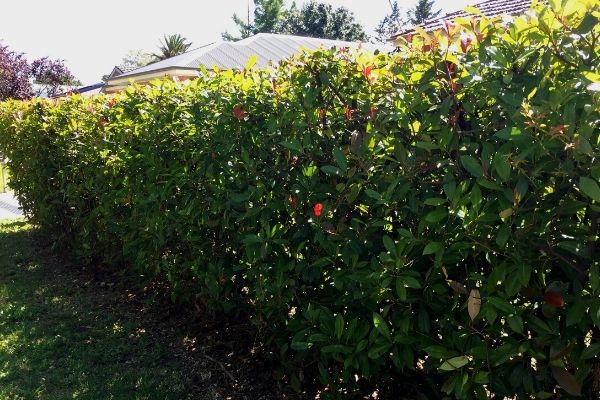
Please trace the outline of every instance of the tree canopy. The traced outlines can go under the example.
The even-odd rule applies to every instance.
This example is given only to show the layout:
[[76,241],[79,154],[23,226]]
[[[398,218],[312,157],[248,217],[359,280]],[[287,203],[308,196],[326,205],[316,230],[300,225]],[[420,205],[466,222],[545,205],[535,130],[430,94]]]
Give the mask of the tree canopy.
[[[63,85],[80,85],[80,83],[65,65],[63,60],[53,60],[46,57],[34,60],[30,65],[22,53],[15,52],[8,47],[0,45],[0,101],[11,99],[28,99],[35,95],[41,95],[54,96],[60,93]],[[32,83],[40,85],[40,89],[35,92],[33,88]]]
[[253,20],[250,20],[250,11],[246,22],[236,14],[232,15],[239,31],[239,35],[233,35],[227,32],[223,33],[222,37],[226,40],[238,40],[259,33],[282,33],[331,39],[347,40],[351,41],[358,40],[366,40],[367,36],[362,26],[356,21],[353,13],[345,7],[334,8],[330,5],[313,0],[299,8],[293,2],[290,8],[285,9],[283,0],[254,0]]
[[65,85],[74,86],[82,85],[81,84],[66,66],[62,60],[52,60],[47,57],[43,57],[34,61],[31,65],[31,69],[30,73],[34,83],[40,85],[40,87],[35,94],[38,95],[45,94],[51,97],[59,94]]
[[137,49],[139,50],[131,50],[126,53],[121,62],[121,65],[130,66],[138,68],[145,66],[155,61],[153,55],[143,50]]
[[304,4],[299,10],[294,3],[287,13],[285,21],[282,21],[281,28],[281,33],[286,33],[304,36],[352,41],[361,40],[366,40],[367,36],[361,24],[356,21],[353,13],[348,9],[344,7],[339,7],[335,9],[329,4],[314,1]]
[[30,67],[22,53],[17,53],[11,50],[6,46],[0,45],[0,102],[9,98],[18,99],[26,99],[31,97],[33,93],[29,80],[30,72]]
[[390,13],[383,18],[375,29],[376,39],[382,42],[386,41],[392,36],[402,30],[405,25],[407,21],[403,16],[400,8],[397,1],[393,1],[389,0],[390,5],[391,9]]
[[152,54],[156,62],[158,61],[170,58],[180,54],[184,53],[188,50],[192,43],[187,41],[187,39],[179,34],[174,34],[170,35],[164,35],[162,40],[159,45],[159,53]]
[[410,23],[415,25],[420,24],[432,18],[436,17],[440,14],[441,10],[433,10],[434,0],[418,0],[418,1],[414,8],[408,11],[408,15]]

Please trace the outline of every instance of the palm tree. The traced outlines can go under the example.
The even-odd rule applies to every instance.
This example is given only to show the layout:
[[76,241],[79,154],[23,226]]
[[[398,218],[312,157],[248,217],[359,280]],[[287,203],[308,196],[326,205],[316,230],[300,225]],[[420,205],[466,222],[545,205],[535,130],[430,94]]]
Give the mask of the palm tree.
[[155,61],[159,61],[184,53],[188,50],[192,43],[188,43],[186,38],[183,37],[179,34],[174,34],[172,35],[164,35],[163,39],[159,46],[160,53],[156,54],[157,53],[153,54]]

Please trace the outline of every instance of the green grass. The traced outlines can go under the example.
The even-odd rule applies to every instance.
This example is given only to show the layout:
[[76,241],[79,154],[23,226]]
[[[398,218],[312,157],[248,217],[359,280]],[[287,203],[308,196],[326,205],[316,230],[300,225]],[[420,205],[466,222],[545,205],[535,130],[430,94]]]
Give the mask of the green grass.
[[23,221],[0,221],[0,399],[182,399],[191,398],[182,362],[171,354],[170,347],[156,338],[137,317],[135,311],[115,304],[115,290],[86,281],[85,276],[53,264],[47,257],[37,256],[30,244],[31,227]]

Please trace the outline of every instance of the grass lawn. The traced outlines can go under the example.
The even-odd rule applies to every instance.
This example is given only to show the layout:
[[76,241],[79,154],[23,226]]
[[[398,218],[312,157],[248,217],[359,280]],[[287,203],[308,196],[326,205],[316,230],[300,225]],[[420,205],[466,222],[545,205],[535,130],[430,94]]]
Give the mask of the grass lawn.
[[184,361],[172,356],[172,347],[144,328],[144,321],[138,317],[134,308],[118,306],[115,302],[115,290],[108,285],[86,282],[85,276],[56,265],[33,251],[30,238],[31,228],[23,221],[0,221],[0,399],[162,399],[211,398],[198,393],[192,393]]

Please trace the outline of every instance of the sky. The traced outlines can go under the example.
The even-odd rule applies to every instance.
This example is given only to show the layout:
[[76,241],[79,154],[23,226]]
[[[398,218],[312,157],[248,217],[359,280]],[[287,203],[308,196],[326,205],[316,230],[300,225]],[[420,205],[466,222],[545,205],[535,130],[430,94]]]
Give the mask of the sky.
[[[246,16],[248,0],[104,0],[100,1],[64,0],[8,0],[2,2],[0,17],[0,43],[26,55],[29,60],[47,56],[53,59],[64,59],[66,65],[83,84],[91,84],[99,82],[102,76],[109,73],[130,50],[156,51],[160,39],[165,34],[179,33],[193,43],[192,48],[220,40],[223,31],[237,32],[230,16],[234,13]],[[351,10],[370,36],[379,22],[390,10],[389,0],[320,0],[336,7],[344,6]],[[446,12],[461,9],[478,0],[436,0],[436,7]],[[407,10],[413,6],[416,0],[400,0],[401,9]],[[298,6],[306,0],[296,0]],[[286,5],[290,4],[292,0],[287,0]]]

